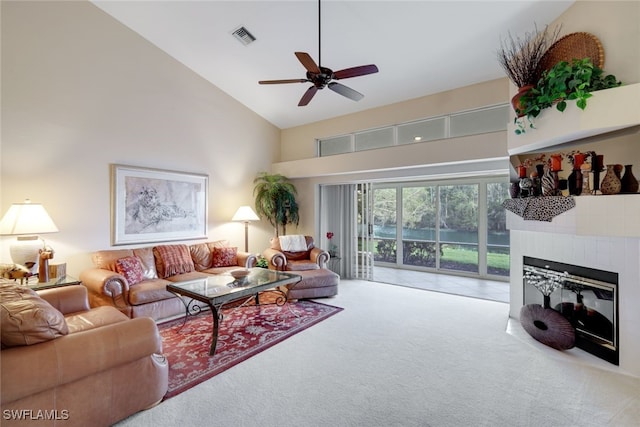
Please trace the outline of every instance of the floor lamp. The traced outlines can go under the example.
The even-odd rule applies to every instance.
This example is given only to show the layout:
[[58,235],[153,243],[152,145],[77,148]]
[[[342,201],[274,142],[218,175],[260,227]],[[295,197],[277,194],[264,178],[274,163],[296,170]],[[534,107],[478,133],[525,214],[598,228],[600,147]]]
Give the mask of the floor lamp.
[[248,252],[248,225],[250,221],[255,221],[260,220],[256,213],[252,210],[250,206],[240,206],[232,218],[232,221],[243,221],[245,228],[245,252]]

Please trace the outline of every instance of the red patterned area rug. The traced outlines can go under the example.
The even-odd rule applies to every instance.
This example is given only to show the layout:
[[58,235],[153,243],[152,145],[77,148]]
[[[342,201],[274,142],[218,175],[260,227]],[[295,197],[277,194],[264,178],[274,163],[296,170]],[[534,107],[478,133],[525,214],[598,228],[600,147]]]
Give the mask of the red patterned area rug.
[[209,311],[187,318],[185,323],[182,318],[158,325],[163,342],[163,351],[169,362],[169,387],[164,399],[168,399],[226,370],[239,363],[343,310],[342,308],[305,300],[301,300],[281,306],[273,304],[257,306],[246,306],[222,310],[224,317],[220,324],[216,351],[213,357],[209,356],[212,334],[212,317]]

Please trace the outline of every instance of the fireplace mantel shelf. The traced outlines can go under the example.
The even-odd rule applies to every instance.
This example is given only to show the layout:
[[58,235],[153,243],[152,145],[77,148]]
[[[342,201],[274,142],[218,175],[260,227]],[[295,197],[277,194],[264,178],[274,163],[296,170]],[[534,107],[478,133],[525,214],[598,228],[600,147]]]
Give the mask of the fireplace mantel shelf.
[[640,193],[636,194],[604,195],[589,195],[572,197],[576,204],[575,209],[570,209],[553,217],[552,222],[526,220],[509,211],[507,213],[507,228],[512,231],[531,231],[578,235],[583,236],[634,237],[640,239],[640,222],[634,213],[640,212]]

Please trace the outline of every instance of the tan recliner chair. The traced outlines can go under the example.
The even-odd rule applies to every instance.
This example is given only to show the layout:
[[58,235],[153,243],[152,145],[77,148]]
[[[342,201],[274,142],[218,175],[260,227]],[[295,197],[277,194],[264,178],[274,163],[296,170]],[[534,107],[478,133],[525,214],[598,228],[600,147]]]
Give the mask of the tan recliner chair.
[[[268,261],[269,268],[281,271],[301,271],[325,268],[329,258],[329,253],[321,248],[315,247],[313,237],[309,236],[298,236],[304,239],[304,243],[303,248],[296,248],[299,250],[289,250],[283,249],[279,237],[273,237],[270,241],[270,247],[264,251],[263,255]],[[283,239],[297,237],[295,236],[282,236]]]
[[[308,299],[333,296],[338,293],[339,275],[326,268],[330,256],[328,252],[315,246],[313,237],[307,236],[294,235],[288,236],[275,237],[270,240],[270,247],[263,252],[263,256],[266,258],[270,269],[288,272],[300,275],[303,279],[298,284],[291,286],[288,295],[288,299]],[[299,245],[286,247],[289,242],[299,240]]]

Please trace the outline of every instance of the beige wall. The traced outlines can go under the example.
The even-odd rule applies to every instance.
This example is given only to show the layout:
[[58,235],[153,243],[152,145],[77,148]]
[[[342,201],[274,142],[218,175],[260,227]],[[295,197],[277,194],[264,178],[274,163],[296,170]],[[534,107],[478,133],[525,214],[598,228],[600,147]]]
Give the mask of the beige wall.
[[[508,101],[508,88],[506,78],[482,83],[394,104],[297,127],[282,130],[281,155],[281,162],[312,158],[315,156],[315,138],[323,138],[351,133],[359,131],[404,123],[455,112],[468,110],[489,105],[502,104]],[[335,162],[341,163],[342,156],[333,156],[333,168],[337,167]],[[322,174],[322,170],[314,171],[313,174]],[[409,163],[420,163],[413,158]],[[347,163],[352,163],[353,159],[348,159]]]
[[[515,87],[504,78],[471,86],[312,124],[283,130],[281,162],[274,165],[274,169],[284,174],[301,178],[294,181],[308,200],[314,200],[311,194],[317,196],[317,189],[319,184],[377,179],[380,173],[366,172],[370,166],[383,170],[386,177],[393,177],[394,172],[410,180],[412,169],[417,177],[429,175],[433,171],[442,172],[436,167],[438,163],[456,162],[466,160],[466,155],[471,152],[477,153],[477,141],[484,140],[486,136],[456,141],[455,148],[446,142],[415,144],[414,148],[400,147],[333,156],[326,158],[315,158],[315,139],[345,134],[488,105],[508,102],[515,91]],[[562,24],[561,35],[582,31],[590,32],[600,39],[605,51],[605,72],[615,75],[625,83],[636,83],[640,81],[640,1],[603,1],[579,0],[555,21],[551,26]],[[500,156],[507,156],[506,132],[495,134],[494,145],[480,145],[483,149],[476,158],[488,160]],[[301,225],[306,233],[313,233],[317,219],[311,206],[301,204]],[[495,173],[495,163],[489,161],[466,166],[469,174],[475,174],[486,168],[487,173]],[[508,167],[506,162],[502,171],[506,173]],[[351,171],[359,172],[355,176]]]
[[627,84],[640,82],[640,1],[603,1],[579,0],[555,21],[552,25],[562,24],[561,36],[572,33],[583,31],[588,32],[596,36],[602,44],[605,58],[604,71],[609,74],[613,74]]
[[[3,215],[11,204],[28,198],[44,204],[61,232],[43,236],[56,251],[53,262],[68,262],[67,271],[75,275],[90,263],[88,252],[110,247],[110,195],[109,164],[114,163],[208,174],[209,178],[209,239],[231,239],[234,245],[244,246],[244,225],[229,221],[239,205],[253,204],[253,178],[258,171],[268,171],[279,154],[279,130],[119,23],[88,2],[2,2],[2,124],[0,210]],[[266,223],[250,225],[250,250],[257,252],[265,248],[273,229]],[[0,263],[9,262],[8,237],[1,237]]]

